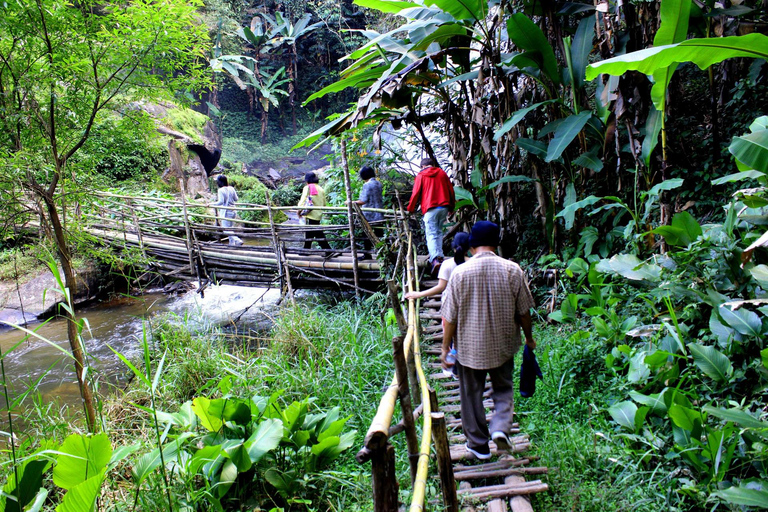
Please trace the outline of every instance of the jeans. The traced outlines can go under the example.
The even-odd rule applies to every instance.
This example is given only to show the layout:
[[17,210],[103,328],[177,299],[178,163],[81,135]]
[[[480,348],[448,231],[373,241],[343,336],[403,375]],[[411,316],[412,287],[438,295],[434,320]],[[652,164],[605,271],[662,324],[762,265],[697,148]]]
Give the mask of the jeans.
[[425,233],[429,255],[429,261],[433,261],[437,257],[443,258],[443,226],[447,218],[449,211],[447,207],[434,207],[427,211],[423,218]]

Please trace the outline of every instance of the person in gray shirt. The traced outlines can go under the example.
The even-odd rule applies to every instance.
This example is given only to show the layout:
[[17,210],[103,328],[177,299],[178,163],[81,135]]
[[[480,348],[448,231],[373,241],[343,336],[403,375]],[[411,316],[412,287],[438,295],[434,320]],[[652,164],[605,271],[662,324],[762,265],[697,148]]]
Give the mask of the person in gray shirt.
[[[365,182],[360,193],[359,199],[355,202],[359,205],[368,208],[383,208],[382,184],[376,178],[374,169],[370,166],[364,166],[359,173],[360,178]],[[385,219],[382,212],[364,212],[364,216],[369,223]],[[379,226],[373,226],[374,232],[378,238],[383,238],[383,227]],[[373,246],[369,238],[364,237],[363,241],[365,250],[371,250]],[[367,258],[367,253],[361,258],[363,259]]]
[[225,208],[217,208],[221,226],[225,228],[224,233],[228,238],[230,246],[238,246],[243,245],[243,241],[231,231],[225,229],[235,227],[232,219],[236,219],[236,211],[228,207],[233,207],[238,200],[238,197],[234,187],[230,186],[225,175],[218,175],[216,181],[218,188],[218,194],[217,201],[209,206],[221,206]]

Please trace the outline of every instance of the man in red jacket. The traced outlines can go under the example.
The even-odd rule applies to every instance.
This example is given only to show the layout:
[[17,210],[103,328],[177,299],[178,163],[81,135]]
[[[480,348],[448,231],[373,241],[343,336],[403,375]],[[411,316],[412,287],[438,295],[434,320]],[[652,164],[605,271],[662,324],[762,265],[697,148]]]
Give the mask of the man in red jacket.
[[407,208],[410,213],[414,212],[418,203],[421,203],[425,232],[433,276],[443,260],[443,226],[449,214],[455,209],[455,196],[453,186],[447,174],[437,164],[432,158],[427,157],[421,160],[421,171],[416,177],[410,201]]

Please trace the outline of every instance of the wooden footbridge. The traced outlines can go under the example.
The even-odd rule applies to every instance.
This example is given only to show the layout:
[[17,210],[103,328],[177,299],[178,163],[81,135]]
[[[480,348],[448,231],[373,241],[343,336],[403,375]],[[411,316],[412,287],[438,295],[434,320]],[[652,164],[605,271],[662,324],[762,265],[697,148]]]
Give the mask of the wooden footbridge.
[[[280,222],[296,212],[297,208],[266,205],[239,203],[237,207],[223,208],[184,199],[176,200],[150,196],[127,196],[112,194],[99,194],[95,206],[83,214],[87,222],[87,232],[100,242],[136,256],[147,266],[161,275],[178,279],[198,281],[202,292],[208,284],[219,283],[264,287],[279,286],[287,296],[301,288],[339,288],[359,291],[374,291],[381,288],[385,280],[385,269],[389,265],[394,269],[401,265],[404,255],[395,241],[402,230],[405,214],[394,210],[366,210],[384,213],[384,220],[369,224],[358,206],[340,207],[311,207],[307,209],[322,210],[331,223],[317,226],[300,225],[297,220]],[[233,227],[224,228],[220,224],[216,209],[237,211]],[[306,239],[316,237],[320,234],[332,245],[333,249],[305,248]],[[230,237],[237,237],[245,243],[237,246],[228,244]],[[364,250],[358,246],[366,238],[374,250]],[[383,230],[388,238],[380,241],[374,232]]]
[[[374,510],[378,512],[394,512],[402,509],[395,465],[395,450],[389,439],[400,433],[405,434],[410,468],[410,512],[418,512],[427,509],[427,502],[440,503],[448,512],[475,511],[475,505],[486,504],[485,510],[495,512],[533,512],[528,495],[548,491],[548,485],[538,478],[548,472],[548,468],[534,465],[537,457],[523,455],[530,447],[529,439],[515,422],[510,437],[512,449],[503,453],[491,442],[491,453],[497,460],[480,463],[465,449],[465,438],[461,431],[459,383],[442,372],[438,361],[442,342],[442,329],[439,296],[425,302],[410,299],[404,312],[400,301],[398,286],[394,281],[388,281],[389,298],[396,315],[401,334],[393,339],[393,356],[395,373],[381,400],[379,407],[356,458],[360,463],[371,462],[374,503]],[[418,260],[409,242],[404,285],[407,291],[418,291]],[[427,496],[428,483],[430,468],[434,460],[442,496]],[[399,402],[401,419],[393,424],[395,409]],[[491,384],[487,379],[484,397],[491,397]],[[489,398],[483,403],[492,415],[493,402]],[[420,440],[417,426],[421,419]]]
[[[380,210],[386,217],[377,227],[386,227],[386,238],[380,241],[357,207],[322,209],[331,224],[314,227],[278,222],[288,208],[265,205],[241,204],[235,209],[240,217],[232,228],[218,226],[216,213],[207,204],[147,196],[135,197],[101,193],[96,207],[83,215],[88,221],[87,231],[99,241],[131,253],[163,275],[200,282],[201,292],[211,282],[265,287],[278,286],[289,296],[298,288],[339,287],[360,291],[381,289],[385,285],[402,334],[393,339],[394,376],[385,391],[357,458],[360,463],[371,463],[375,512],[395,512],[402,510],[392,437],[401,433],[405,434],[411,479],[402,486],[411,489],[409,511],[423,511],[429,502],[441,502],[447,512],[474,511],[477,504],[484,503],[488,511],[532,512],[528,495],[548,490],[548,485],[538,478],[549,470],[535,465],[536,457],[524,455],[531,443],[516,423],[511,434],[512,450],[502,453],[491,442],[492,462],[471,461],[461,429],[458,383],[442,372],[438,361],[442,336],[439,296],[425,302],[409,300],[405,309],[399,298],[402,291],[418,291],[418,272],[424,261],[416,255],[407,218],[402,210]],[[302,248],[308,230],[322,229],[334,249]],[[356,247],[360,232],[377,247],[378,257]],[[430,468],[440,483],[440,495],[428,496]],[[246,242],[240,246],[229,246],[226,240],[234,234]],[[485,405],[492,415],[493,402],[486,399]],[[485,398],[491,395],[490,382],[486,382]],[[396,408],[401,419],[394,422]]]

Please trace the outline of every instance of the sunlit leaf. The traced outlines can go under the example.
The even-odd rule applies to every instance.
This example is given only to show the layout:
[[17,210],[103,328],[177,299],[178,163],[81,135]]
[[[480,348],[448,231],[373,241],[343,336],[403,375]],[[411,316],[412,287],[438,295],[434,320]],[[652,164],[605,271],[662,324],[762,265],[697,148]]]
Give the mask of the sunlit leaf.
[[647,75],[651,75],[658,69],[667,67],[674,63],[693,62],[701,69],[705,69],[712,65],[730,58],[742,57],[762,59],[768,59],[768,36],[756,33],[746,35],[716,38],[690,39],[679,43],[655,47],[619,56],[590,65],[587,69],[586,79],[591,80],[601,73],[616,75],[621,75],[631,70],[638,71]]
[[91,436],[80,434],[73,434],[68,436],[60,448],[53,474],[54,483],[64,489],[71,489],[104,469],[112,457],[112,449],[110,441],[106,434],[99,434]]

